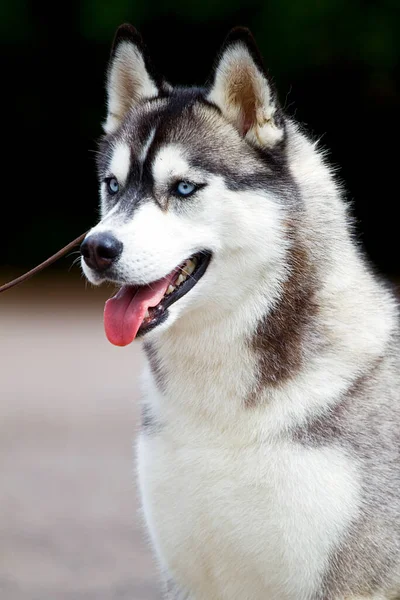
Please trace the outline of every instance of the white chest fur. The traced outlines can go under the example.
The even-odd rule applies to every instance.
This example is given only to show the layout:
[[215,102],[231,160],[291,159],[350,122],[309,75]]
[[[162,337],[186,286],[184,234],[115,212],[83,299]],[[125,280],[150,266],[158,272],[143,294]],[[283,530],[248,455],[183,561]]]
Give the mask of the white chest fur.
[[283,439],[246,446],[210,438],[205,444],[204,433],[197,435],[197,428],[179,427],[179,415],[173,425],[165,424],[156,435],[140,435],[138,447],[139,477],[146,520],[161,564],[196,600],[309,600],[319,585],[328,562],[329,551],[338,543],[346,527],[357,513],[359,485],[355,468],[343,452],[334,447],[308,448]]

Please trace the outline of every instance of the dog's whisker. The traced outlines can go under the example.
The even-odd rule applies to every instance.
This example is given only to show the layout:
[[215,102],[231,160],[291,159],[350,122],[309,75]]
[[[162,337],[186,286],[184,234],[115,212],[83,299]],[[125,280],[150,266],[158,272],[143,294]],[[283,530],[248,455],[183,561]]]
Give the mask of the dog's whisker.
[[73,267],[77,265],[80,261],[80,256],[79,256],[75,258],[71,264],[68,269],[68,272],[70,272]]

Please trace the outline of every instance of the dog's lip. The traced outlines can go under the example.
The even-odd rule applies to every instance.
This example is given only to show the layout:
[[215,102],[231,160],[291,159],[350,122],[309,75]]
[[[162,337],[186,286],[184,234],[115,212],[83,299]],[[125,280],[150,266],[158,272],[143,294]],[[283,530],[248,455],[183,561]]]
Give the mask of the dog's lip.
[[189,292],[192,288],[196,286],[205,273],[209,265],[212,258],[212,254],[211,251],[203,250],[191,256],[189,260],[196,258],[199,260],[198,265],[189,278],[184,281],[177,289],[168,296],[164,296],[159,304],[150,310],[156,314],[149,321],[143,322],[137,333],[138,336],[142,336],[166,320],[168,316],[168,308]]
[[[203,250],[203,251],[193,254],[188,260],[196,259],[198,262],[196,268],[184,282],[173,292],[169,295],[164,297],[162,301],[164,309],[166,309],[190,291],[198,282],[202,277],[207,269],[212,256],[211,252]],[[180,270],[179,266],[176,271]]]

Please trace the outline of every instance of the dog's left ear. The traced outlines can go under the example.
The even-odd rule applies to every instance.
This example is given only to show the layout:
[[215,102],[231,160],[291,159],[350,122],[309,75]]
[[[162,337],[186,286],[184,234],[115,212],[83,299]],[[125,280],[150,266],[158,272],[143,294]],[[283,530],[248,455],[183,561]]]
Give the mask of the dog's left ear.
[[248,141],[261,148],[271,148],[284,139],[284,122],[274,89],[267,78],[257,46],[249,30],[242,28],[236,28],[230,32],[223,46],[216,64],[207,99],[219,107],[226,119],[233,124]]
[[161,91],[166,91],[168,87],[158,76],[150,65],[141,36],[134,27],[128,24],[124,24],[119,27],[114,38],[108,70],[106,87],[108,112],[106,121],[103,126],[106,133],[113,133],[121,123],[129,110],[136,104],[143,100],[157,97]]

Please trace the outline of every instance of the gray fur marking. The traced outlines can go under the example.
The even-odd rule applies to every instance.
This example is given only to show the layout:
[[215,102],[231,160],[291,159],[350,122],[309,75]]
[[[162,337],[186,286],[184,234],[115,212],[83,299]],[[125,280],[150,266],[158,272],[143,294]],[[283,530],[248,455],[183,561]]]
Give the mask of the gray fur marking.
[[[400,407],[397,401],[397,395],[400,384],[400,358],[395,354],[397,340],[393,339],[385,356],[371,365],[369,370],[361,375],[340,402],[325,415],[313,420],[305,427],[296,429],[293,433],[294,440],[307,446],[337,445],[346,450],[352,458],[359,463],[364,480],[362,510],[357,520],[353,522],[345,538],[330,558],[330,566],[324,578],[322,589],[314,600],[329,600],[352,594],[367,596],[385,590],[387,581],[396,580],[400,583],[399,561],[400,541],[400,516],[398,510],[400,503],[400,430],[393,426],[393,421],[400,422]],[[388,393],[386,381],[392,381],[392,391]],[[390,523],[390,527],[381,527],[384,522]]]

